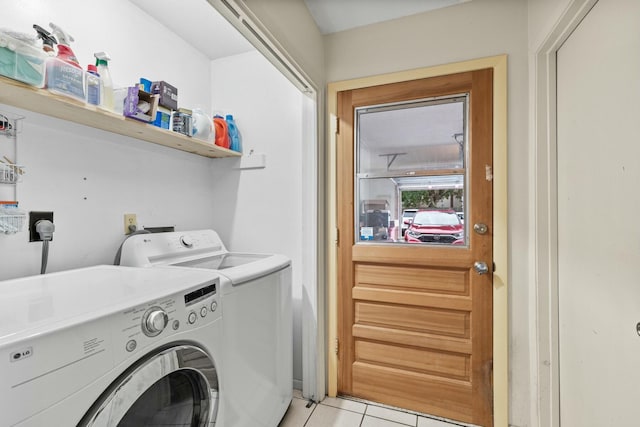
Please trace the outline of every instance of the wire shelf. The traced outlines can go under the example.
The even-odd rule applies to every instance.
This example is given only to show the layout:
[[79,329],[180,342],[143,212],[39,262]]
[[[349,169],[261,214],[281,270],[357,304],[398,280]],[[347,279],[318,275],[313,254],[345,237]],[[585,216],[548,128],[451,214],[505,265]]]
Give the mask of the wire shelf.
[[0,112],[0,135],[4,135],[8,137],[12,137],[16,135],[22,131],[21,127],[23,116],[18,116],[8,113]]
[[[22,231],[27,217],[26,212],[21,211],[16,209],[0,209],[0,233],[9,234],[13,234]],[[14,212],[10,212],[13,210]]]
[[13,164],[14,163],[3,162],[0,159],[0,184],[14,184],[18,183],[22,181],[22,176],[25,172],[24,166]]

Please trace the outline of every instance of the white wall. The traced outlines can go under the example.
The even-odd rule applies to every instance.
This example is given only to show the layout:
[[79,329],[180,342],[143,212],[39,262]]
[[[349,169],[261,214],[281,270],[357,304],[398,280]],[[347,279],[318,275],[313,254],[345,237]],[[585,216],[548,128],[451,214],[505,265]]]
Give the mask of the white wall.
[[245,157],[253,150],[256,155],[266,155],[266,168],[239,170],[241,159],[223,159],[212,165],[214,187],[213,192],[213,225],[231,250],[238,251],[281,253],[291,258],[293,266],[294,350],[294,380],[302,381],[302,358],[301,311],[303,294],[302,277],[302,239],[312,239],[316,236],[302,236],[302,143],[310,141],[311,136],[303,137],[303,94],[257,51],[212,61],[211,66],[213,111],[233,115],[241,132]]
[[469,3],[325,36],[327,81],[336,81],[436,65],[507,53],[508,55],[508,154],[509,172],[508,178],[510,275],[509,281],[510,377],[510,423],[519,426],[529,425],[529,377],[528,258],[527,254],[529,218],[527,194],[529,178],[527,135],[528,94],[527,47],[527,3],[523,0],[475,0]]
[[[139,226],[175,225],[177,230],[212,227],[212,188],[216,184],[211,178],[210,165],[216,161],[24,111],[24,129],[18,138],[18,158],[28,171],[18,189],[19,206],[26,210],[52,210],[57,228],[50,249],[49,271],[53,271],[96,264],[112,263],[116,251],[123,237],[123,213],[137,213]],[[113,58],[111,69],[115,82],[124,85],[134,84],[142,76],[152,79],[163,79],[178,87],[180,106],[210,105],[210,61],[125,0],[86,3],[78,0],[66,0],[53,3],[42,0],[3,1],[0,26],[29,33],[34,22],[46,27],[51,20],[63,27],[75,37],[72,47],[84,67],[93,60],[93,52],[106,49]],[[28,234],[23,232],[12,236],[0,235],[0,280],[39,273],[41,243],[28,243]],[[10,148],[2,137],[0,155]],[[11,108],[0,105],[0,111],[20,112]],[[167,59],[166,52],[171,52],[171,59]]]
[[292,58],[307,74],[314,82],[319,90],[323,91],[325,80],[325,58],[323,53],[324,45],[323,38],[303,0],[242,0],[251,11],[278,41]]
[[531,51],[535,52],[549,34],[564,10],[565,10],[572,0],[532,0],[528,2],[528,42]]

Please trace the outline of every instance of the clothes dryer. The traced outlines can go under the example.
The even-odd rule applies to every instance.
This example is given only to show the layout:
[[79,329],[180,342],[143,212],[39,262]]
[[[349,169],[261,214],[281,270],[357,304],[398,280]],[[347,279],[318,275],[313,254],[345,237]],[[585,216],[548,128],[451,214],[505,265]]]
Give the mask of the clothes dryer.
[[222,309],[219,297],[221,278],[213,271],[170,268],[147,269],[109,266],[94,267],[0,282],[0,422],[2,426],[41,427],[54,425],[92,427],[189,425],[224,427],[222,354]]
[[291,270],[291,260],[283,255],[242,253],[229,252],[216,232],[211,230],[145,234],[133,236],[124,242],[121,252],[121,264],[139,267],[175,266],[191,269],[213,271],[225,279],[221,284],[225,318],[223,324],[225,379],[225,427],[276,427],[284,415],[292,399],[293,369]]

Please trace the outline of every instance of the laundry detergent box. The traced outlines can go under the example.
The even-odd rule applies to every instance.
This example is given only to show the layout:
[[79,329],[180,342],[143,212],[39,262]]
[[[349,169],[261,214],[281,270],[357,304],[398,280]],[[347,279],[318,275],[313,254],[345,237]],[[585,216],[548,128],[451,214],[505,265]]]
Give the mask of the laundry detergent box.
[[25,34],[19,33],[4,29],[0,29],[0,75],[37,87],[43,87],[45,75],[45,63],[47,56],[38,45],[35,38]]
[[159,127],[163,129],[170,129],[171,119],[171,111],[162,106],[158,106],[155,119],[152,125]]
[[159,105],[166,108],[170,110],[178,110],[178,89],[170,84],[164,81],[156,81],[151,84],[151,93],[159,95]]

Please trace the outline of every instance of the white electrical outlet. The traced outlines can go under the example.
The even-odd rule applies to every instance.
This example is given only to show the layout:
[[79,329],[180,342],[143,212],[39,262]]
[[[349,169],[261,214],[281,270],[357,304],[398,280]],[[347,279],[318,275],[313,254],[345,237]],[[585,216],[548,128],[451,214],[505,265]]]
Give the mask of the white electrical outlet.
[[130,234],[135,231],[136,231],[137,227],[137,219],[136,214],[124,214],[124,234],[126,235]]

